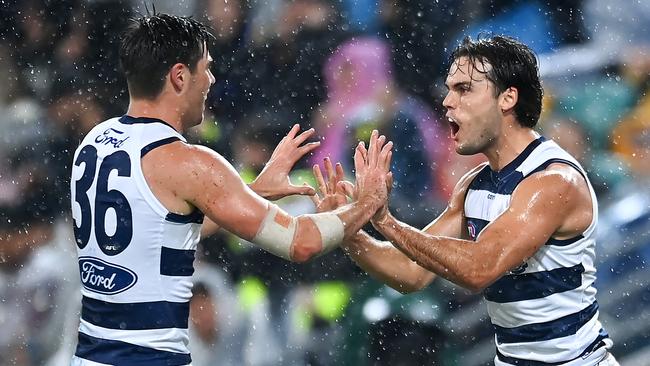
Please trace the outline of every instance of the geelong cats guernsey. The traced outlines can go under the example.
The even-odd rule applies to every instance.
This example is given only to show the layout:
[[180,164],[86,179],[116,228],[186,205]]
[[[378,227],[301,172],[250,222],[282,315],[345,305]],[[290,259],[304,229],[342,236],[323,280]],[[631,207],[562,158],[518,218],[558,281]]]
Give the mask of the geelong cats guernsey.
[[75,152],[72,171],[71,187],[72,209],[82,288],[82,305],[78,345],[75,353],[77,362],[119,365],[188,365],[191,361],[188,346],[188,322],[194,254],[198,242],[203,215],[198,211],[189,215],[180,215],[169,212],[156,198],[148,186],[142,173],[141,158],[153,149],[168,143],[185,140],[177,131],[160,119],[124,117],[108,119],[91,130]]
[[[593,220],[585,232],[575,237],[564,240],[549,239],[535,254],[519,267],[513,269],[486,289],[483,294],[487,302],[488,312],[495,331],[497,350],[496,365],[595,365],[612,343],[598,319],[598,304],[596,300],[596,290],[593,284],[597,274],[594,266],[595,252],[595,232],[598,216],[596,196],[585,172],[576,160],[552,141],[540,137],[534,141],[516,158],[499,172],[494,172],[488,164],[479,172],[469,186],[464,205],[469,235],[475,241],[483,229],[508,209],[512,193],[521,181],[530,175],[543,170],[553,163],[567,164],[582,174],[588,184],[593,205]],[[526,230],[525,226],[516,230]]]

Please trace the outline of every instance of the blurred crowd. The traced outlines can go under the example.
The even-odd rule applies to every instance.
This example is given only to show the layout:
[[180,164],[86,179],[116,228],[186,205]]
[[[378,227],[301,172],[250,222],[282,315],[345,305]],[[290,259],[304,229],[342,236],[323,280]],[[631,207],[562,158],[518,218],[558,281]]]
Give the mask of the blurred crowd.
[[[310,167],[329,155],[351,173],[353,146],[377,128],[394,142],[392,210],[398,218],[421,228],[440,214],[456,181],[484,157],[460,157],[450,148],[449,129],[441,106],[449,52],[464,35],[505,34],[520,39],[537,51],[546,94],[539,132],[555,140],[585,165],[600,199],[599,285],[604,324],[611,332],[624,366],[650,359],[650,230],[650,2],[594,0],[470,0],[156,0],[145,2],[122,0],[3,0],[0,4],[0,69],[3,85],[0,92],[0,365],[66,365],[74,348],[80,303],[78,270],[70,213],[69,180],[72,155],[82,136],[98,122],[124,113],[128,104],[127,88],[116,58],[119,34],[129,19],[153,10],[197,18],[213,28],[214,38],[209,45],[217,81],[209,95],[205,123],[189,132],[188,140],[213,148],[232,162],[243,178],[251,182],[293,123],[316,128],[322,147],[298,165],[292,180],[313,183]],[[272,256],[235,237],[219,234],[202,240],[197,257],[190,326],[194,365],[322,365],[345,364],[392,365],[478,365],[490,360],[494,348],[481,349],[491,331],[479,298],[441,279],[420,293],[403,296],[362,273],[340,250],[305,265],[294,265]],[[292,214],[314,211],[309,198],[286,198],[279,203]]]

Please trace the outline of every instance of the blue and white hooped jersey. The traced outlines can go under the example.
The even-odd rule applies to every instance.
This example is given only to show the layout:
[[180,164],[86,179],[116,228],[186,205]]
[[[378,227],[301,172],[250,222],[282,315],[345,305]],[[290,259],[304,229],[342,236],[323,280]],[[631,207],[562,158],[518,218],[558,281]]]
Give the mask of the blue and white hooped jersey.
[[571,166],[580,172],[588,183],[593,205],[593,220],[585,232],[573,238],[564,240],[550,239],[530,258],[522,265],[513,269],[486,289],[483,294],[487,302],[488,312],[495,331],[497,350],[496,365],[527,365],[531,366],[554,365],[595,365],[612,343],[599,321],[594,282],[596,277],[595,258],[595,230],[598,219],[597,199],[584,170],[576,160],[552,141],[540,137],[531,143],[518,157],[499,172],[494,172],[487,164],[476,176],[468,188],[464,208],[470,237],[475,241],[483,229],[508,209],[512,193],[521,181],[530,175],[543,170],[553,163],[562,163]]
[[191,363],[188,341],[189,300],[191,293],[194,256],[204,215],[198,211],[190,215],[180,215],[169,212],[156,198],[145,180],[141,166],[141,158],[152,149],[176,141],[186,141],[176,130],[161,120],[124,116],[104,121],[89,132],[75,152],[72,171],[71,187],[72,209],[83,295],[78,345],[76,351],[77,362],[87,360],[89,364],[132,365],[186,365]]

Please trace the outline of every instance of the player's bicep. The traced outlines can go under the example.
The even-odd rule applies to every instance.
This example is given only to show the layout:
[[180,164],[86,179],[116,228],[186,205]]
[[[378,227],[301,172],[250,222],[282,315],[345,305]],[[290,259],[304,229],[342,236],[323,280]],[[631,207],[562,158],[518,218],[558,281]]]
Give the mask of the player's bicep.
[[198,208],[212,221],[217,225],[247,240],[252,239],[256,234],[260,225],[268,211],[268,203],[248,187],[241,179],[233,167],[223,158],[215,153],[202,151],[193,163],[194,167],[191,176],[195,181],[192,188],[189,201]]
[[534,254],[558,229],[571,212],[575,204],[571,198],[575,187],[560,176],[555,174],[546,174],[536,177],[532,177],[523,181],[517,188],[512,196],[509,208],[483,230],[477,239],[477,245],[485,246],[496,259],[494,267],[495,272],[503,273],[520,265]]

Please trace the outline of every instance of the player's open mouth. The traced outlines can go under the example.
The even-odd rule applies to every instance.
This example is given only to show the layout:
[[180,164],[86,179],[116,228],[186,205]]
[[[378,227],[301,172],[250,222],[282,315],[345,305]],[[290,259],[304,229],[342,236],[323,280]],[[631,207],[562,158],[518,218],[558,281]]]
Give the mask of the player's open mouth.
[[451,132],[451,136],[452,138],[455,137],[458,132],[460,128],[460,127],[456,121],[455,121],[450,117],[448,117],[448,122],[450,126]]

